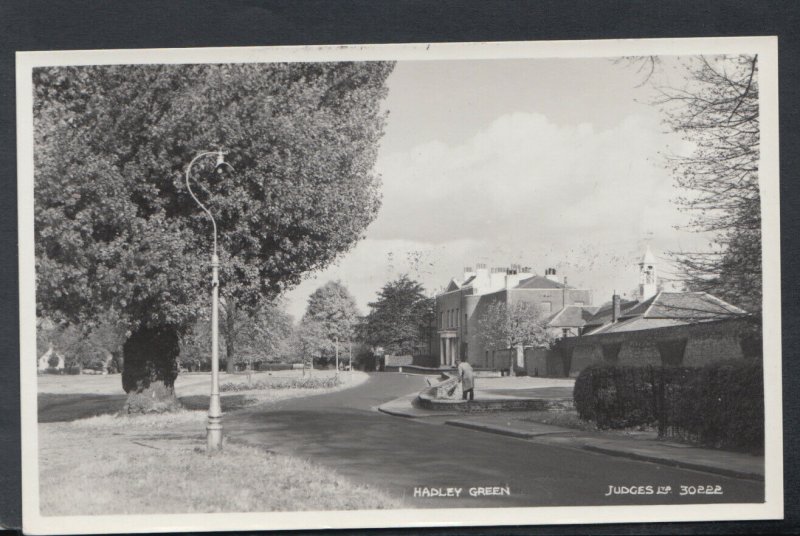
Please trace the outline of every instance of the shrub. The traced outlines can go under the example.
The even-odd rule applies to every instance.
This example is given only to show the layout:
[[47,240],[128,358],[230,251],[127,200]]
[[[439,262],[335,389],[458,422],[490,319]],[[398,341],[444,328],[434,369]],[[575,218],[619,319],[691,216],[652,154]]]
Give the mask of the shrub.
[[266,381],[260,380],[250,383],[240,383],[228,382],[220,385],[220,391],[225,392],[232,392],[254,390],[285,389],[320,389],[338,387],[341,383],[339,376],[330,376],[328,377],[312,377],[290,378],[276,378]]
[[763,448],[764,424],[763,383],[762,366],[760,362],[732,360],[695,368],[673,367],[595,365],[582,371],[575,384],[574,395],[576,409],[581,419],[595,422],[598,428],[622,428],[644,425],[657,425],[660,435],[689,439],[710,447],[761,452]]
[[293,369],[293,365],[289,363],[270,363],[260,362],[255,368],[260,371],[280,371],[291,370]]
[[763,451],[764,429],[763,369],[761,362],[721,362],[704,367],[686,381],[685,394],[674,398],[673,409],[667,417],[671,435],[692,439],[707,446],[759,452]]
[[576,381],[574,388],[574,397],[576,409],[581,419],[594,421],[599,428],[622,428],[652,424],[655,420],[653,400],[653,376],[651,367],[623,367],[604,365],[596,365],[583,370]]

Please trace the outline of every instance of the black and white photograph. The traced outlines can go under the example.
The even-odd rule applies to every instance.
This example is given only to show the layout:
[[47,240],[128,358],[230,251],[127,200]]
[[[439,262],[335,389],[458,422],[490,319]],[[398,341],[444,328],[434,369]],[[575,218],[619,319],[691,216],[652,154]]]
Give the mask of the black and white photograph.
[[17,52],[23,528],[29,534],[449,526],[780,519],[783,514],[777,64],[777,39],[770,37],[737,38]]

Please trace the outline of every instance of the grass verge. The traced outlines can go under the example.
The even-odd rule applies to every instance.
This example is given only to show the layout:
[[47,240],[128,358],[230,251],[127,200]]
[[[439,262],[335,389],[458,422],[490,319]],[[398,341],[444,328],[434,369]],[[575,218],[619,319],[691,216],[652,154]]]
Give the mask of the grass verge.
[[42,515],[87,515],[338,510],[402,508],[402,502],[378,490],[352,482],[331,470],[297,458],[269,453],[258,448],[227,442],[222,452],[214,456],[206,455],[203,428],[206,412],[184,411],[171,414],[128,417],[102,416],[66,423],[39,424],[40,470],[40,506]]
[[649,439],[656,439],[657,433],[653,427],[647,426],[641,426],[622,429],[599,429],[594,422],[582,420],[578,417],[577,411],[573,410],[565,411],[548,411],[526,412],[519,420],[526,422],[532,422],[570,428],[583,431],[594,432],[602,431],[603,433],[624,436],[628,436],[645,437]]

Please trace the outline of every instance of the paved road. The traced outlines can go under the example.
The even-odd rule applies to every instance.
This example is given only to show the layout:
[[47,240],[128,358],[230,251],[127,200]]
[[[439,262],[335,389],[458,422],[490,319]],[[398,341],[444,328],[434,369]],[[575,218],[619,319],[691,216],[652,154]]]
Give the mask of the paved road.
[[[763,484],[609,456],[576,449],[547,446],[528,441],[417,420],[388,416],[374,410],[378,405],[424,387],[423,378],[393,373],[376,373],[363,385],[336,393],[286,401],[270,406],[239,411],[226,417],[226,433],[235,440],[257,445],[274,452],[297,455],[333,468],[354,480],[370,484],[404,498],[415,507],[470,507],[653,504],[759,502],[763,500]],[[670,486],[673,491],[668,495],[606,495],[610,486]],[[459,498],[414,497],[415,488],[449,488],[462,488]],[[681,486],[721,486],[722,495],[678,495]],[[508,487],[510,495],[469,497],[469,488]]]

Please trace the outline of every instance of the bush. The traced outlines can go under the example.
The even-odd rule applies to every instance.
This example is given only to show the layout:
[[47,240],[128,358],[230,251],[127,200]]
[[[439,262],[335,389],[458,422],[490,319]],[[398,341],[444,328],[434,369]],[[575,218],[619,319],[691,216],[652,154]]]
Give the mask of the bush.
[[658,425],[659,435],[685,438],[711,447],[758,452],[763,451],[764,417],[762,364],[758,362],[736,360],[716,363],[701,367],[645,367],[602,365],[593,366],[582,371],[575,384],[574,397],[577,412],[581,419],[595,422],[598,428],[623,428],[646,425]]
[[293,365],[288,363],[273,363],[259,362],[255,367],[256,370],[263,371],[284,371],[293,369]]
[[655,422],[655,408],[653,402],[653,376],[651,367],[623,367],[604,365],[596,365],[583,370],[575,382],[574,395],[576,409],[580,419],[594,421],[599,428],[623,428],[651,424]]
[[290,378],[276,378],[266,381],[260,380],[250,383],[240,383],[228,382],[220,385],[220,391],[225,392],[232,392],[254,390],[285,389],[320,389],[338,387],[341,383],[339,376],[330,376],[328,377],[312,377]]
[[670,435],[691,439],[711,447],[762,452],[764,440],[764,406],[763,369],[760,362],[722,362],[703,367],[687,380],[684,395],[675,397],[671,412],[666,416]]

